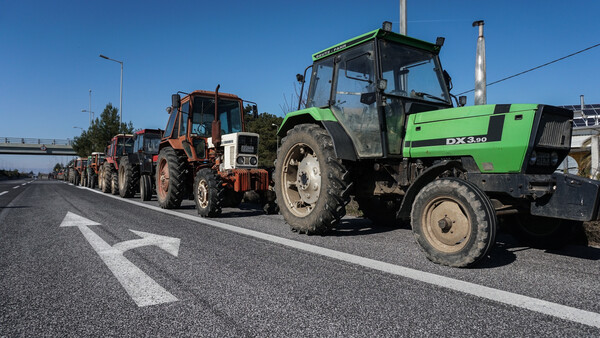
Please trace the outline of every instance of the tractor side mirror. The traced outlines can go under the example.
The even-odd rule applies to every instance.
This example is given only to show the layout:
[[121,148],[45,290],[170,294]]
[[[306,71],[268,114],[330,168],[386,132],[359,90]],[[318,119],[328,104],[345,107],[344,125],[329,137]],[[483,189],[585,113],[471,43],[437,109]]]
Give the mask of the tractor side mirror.
[[212,143],[216,145],[217,144],[221,143],[221,122],[220,120],[216,120],[212,122],[212,126],[211,127],[212,131],[211,136],[212,134]]
[[258,116],[258,112],[257,105],[253,105],[252,107],[253,117],[256,119]]
[[466,105],[467,103],[467,97],[465,96],[460,96],[459,99],[459,106],[462,107]]
[[173,94],[172,97],[172,107],[176,109],[180,108],[181,102],[181,98],[179,94]]
[[296,74],[296,78],[299,83],[303,83],[304,81],[304,76],[301,74]]
[[360,97],[360,102],[366,105],[370,105],[376,102],[376,93],[374,92],[369,92],[367,93],[362,93]]

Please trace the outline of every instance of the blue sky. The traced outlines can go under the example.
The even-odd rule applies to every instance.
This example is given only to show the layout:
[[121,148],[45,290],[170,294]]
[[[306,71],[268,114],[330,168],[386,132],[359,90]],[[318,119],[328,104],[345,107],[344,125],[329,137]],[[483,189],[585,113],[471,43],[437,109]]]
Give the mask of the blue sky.
[[[258,103],[259,111],[283,115],[281,107],[294,89],[295,75],[311,63],[311,54],[347,39],[379,27],[384,20],[392,21],[398,31],[399,4],[397,0],[381,1],[142,1],[21,1],[0,1],[0,137],[57,138],[72,138],[81,132],[73,126],[87,128],[90,116],[80,110],[88,109],[90,88],[92,92],[92,111],[101,112],[108,102],[119,105],[119,64],[99,58],[99,53],[124,62],[123,120],[132,122],[136,128],[164,128],[167,117],[165,109],[173,92],[199,89],[212,90],[220,83],[222,92],[229,92]],[[490,82],[558,58],[600,42],[598,19],[600,1],[532,1],[408,0],[408,35],[432,42],[439,36],[447,38],[441,53],[442,64],[453,78],[454,94],[473,88],[477,29],[470,25],[475,20],[485,20],[487,78]],[[585,94],[586,103],[599,103],[600,51],[599,47],[566,60],[488,88],[488,103],[544,103],[558,105],[579,103],[579,94]],[[0,169],[48,170],[57,162],[67,162],[67,157],[0,156]],[[473,103],[472,92],[468,97],[468,105]]]

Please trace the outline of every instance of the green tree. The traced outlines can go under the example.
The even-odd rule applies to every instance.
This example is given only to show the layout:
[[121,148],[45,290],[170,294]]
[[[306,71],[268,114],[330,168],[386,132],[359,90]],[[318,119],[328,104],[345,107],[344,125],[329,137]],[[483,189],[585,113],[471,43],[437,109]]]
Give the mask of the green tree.
[[58,172],[62,169],[64,169],[64,166],[60,163],[56,163],[53,169],[53,172]]
[[259,114],[256,119],[251,115],[251,106],[246,106],[244,110],[245,114],[245,119],[247,127],[247,131],[259,134],[259,150],[258,148],[259,164],[260,167],[273,167],[276,158],[277,146],[277,138],[276,134],[277,128],[281,125],[283,118],[266,112]]
[[130,121],[128,124],[124,123],[119,124],[118,108],[114,107],[111,103],[108,103],[98,119],[97,117],[92,123],[88,130],[82,132],[80,136],[74,138],[73,148],[78,155],[83,157],[89,156],[92,152],[103,152],[113,136],[120,133],[132,133],[134,129],[133,125]]

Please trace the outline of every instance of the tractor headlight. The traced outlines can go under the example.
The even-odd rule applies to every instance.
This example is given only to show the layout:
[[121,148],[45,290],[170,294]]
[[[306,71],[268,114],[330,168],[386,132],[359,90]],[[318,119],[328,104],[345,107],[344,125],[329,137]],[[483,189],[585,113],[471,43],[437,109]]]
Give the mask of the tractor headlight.
[[529,163],[530,165],[534,165],[536,163],[537,159],[537,154],[535,150],[533,151],[532,152],[530,156]]
[[550,161],[551,159],[551,164],[552,166],[556,166],[558,163],[559,157],[558,159],[558,154],[556,152],[552,152],[551,154]]
[[238,156],[236,160],[237,164],[242,165],[244,164],[244,158],[242,156]]
[[250,160],[250,164],[254,166],[255,165],[257,164],[257,158],[255,157],[251,157]]

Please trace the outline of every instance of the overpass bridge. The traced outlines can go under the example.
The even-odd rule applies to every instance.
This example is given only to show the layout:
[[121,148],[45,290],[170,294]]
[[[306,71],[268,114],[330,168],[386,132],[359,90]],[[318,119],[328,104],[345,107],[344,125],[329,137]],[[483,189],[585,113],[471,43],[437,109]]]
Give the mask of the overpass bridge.
[[76,156],[76,154],[72,147],[73,140],[49,139],[22,138],[6,137],[0,137],[0,154],[19,155],[42,155],[65,156]]

